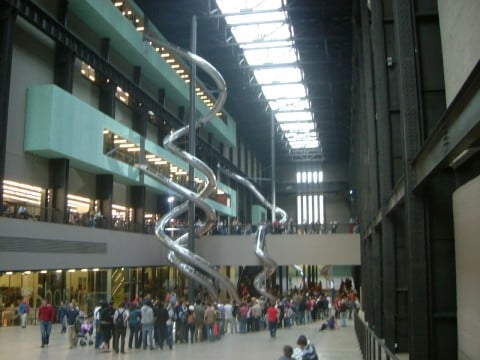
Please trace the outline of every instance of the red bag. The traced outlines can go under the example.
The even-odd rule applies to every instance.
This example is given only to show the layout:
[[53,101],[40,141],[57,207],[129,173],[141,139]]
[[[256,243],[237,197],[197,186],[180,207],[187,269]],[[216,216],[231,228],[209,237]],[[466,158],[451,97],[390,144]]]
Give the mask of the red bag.
[[215,337],[218,337],[219,335],[219,327],[217,322],[215,322],[213,326],[213,333]]

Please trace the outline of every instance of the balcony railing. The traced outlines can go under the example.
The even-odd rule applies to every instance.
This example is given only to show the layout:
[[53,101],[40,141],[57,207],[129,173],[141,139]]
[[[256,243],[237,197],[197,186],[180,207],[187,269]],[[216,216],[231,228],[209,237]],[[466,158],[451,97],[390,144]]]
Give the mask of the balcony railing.
[[380,360],[384,359],[389,360],[399,360],[399,358],[389,350],[385,344],[383,339],[381,339],[369,328],[367,323],[356,313],[355,316],[355,330],[362,354],[364,359],[369,360]]

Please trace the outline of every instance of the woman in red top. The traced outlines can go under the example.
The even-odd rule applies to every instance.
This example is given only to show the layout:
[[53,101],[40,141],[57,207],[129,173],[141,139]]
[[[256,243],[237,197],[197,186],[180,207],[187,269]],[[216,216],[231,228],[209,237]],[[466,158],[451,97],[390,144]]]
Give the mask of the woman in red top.
[[271,303],[267,309],[267,319],[271,337],[274,338],[276,337],[276,325],[278,320],[279,312],[277,308],[272,304]]
[[51,330],[52,321],[53,321],[55,317],[55,313],[52,305],[48,304],[46,300],[42,300],[41,306],[39,307],[38,314],[38,318],[40,322],[41,339],[42,343],[41,348],[49,344],[49,338]]

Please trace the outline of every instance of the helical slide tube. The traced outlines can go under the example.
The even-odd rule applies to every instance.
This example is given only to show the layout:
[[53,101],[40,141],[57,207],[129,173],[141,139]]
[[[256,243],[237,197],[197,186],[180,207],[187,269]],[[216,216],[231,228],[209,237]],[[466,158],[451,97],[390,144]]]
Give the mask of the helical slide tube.
[[[254,279],[254,287],[258,292],[272,300],[275,299],[271,294],[266,292],[265,286],[266,278],[272,275],[277,266],[273,259],[268,256],[265,252],[265,240],[266,230],[264,226],[259,226],[259,227],[255,235],[255,242],[254,249],[255,253],[265,267]],[[236,181],[242,184],[252,192],[262,204],[273,211],[273,206],[258,190],[249,180],[227,169],[218,166],[221,172]],[[280,223],[285,224],[287,220],[287,213],[282,209],[276,206],[275,213],[280,215],[281,217]],[[302,267],[298,265],[292,265],[300,275],[303,282],[304,274]]]
[[[242,184],[250,190],[257,198],[262,204],[273,211],[273,206],[257,189],[249,180],[227,169],[223,168],[219,166],[220,171],[224,173],[224,174]],[[287,220],[287,213],[282,209],[277,206],[275,209],[275,213],[281,215],[280,223],[284,224]]]
[[[191,126],[187,125],[164,137],[163,144],[166,149],[192,166],[197,170],[205,175],[206,179],[203,186],[197,193],[173,181],[168,177],[150,168],[144,164],[136,165],[139,169],[179,195],[184,201],[162,217],[155,226],[155,233],[159,240],[170,250],[168,256],[169,261],[188,277],[200,283],[206,288],[213,299],[218,299],[219,289],[225,289],[232,299],[239,303],[241,302],[236,289],[230,280],[219,272],[215,266],[203,258],[186,248],[189,237],[189,233],[184,234],[174,241],[164,230],[171,220],[189,210],[189,200],[205,212],[206,218],[204,225],[196,230],[195,236],[199,237],[208,232],[216,221],[216,211],[204,200],[216,189],[216,178],[214,172],[201,160],[176,146],[174,142],[180,138],[189,134]],[[203,126],[223,107],[227,93],[226,83],[220,73],[209,63],[199,56],[163,40],[158,44],[188,61],[194,63],[208,75],[212,78],[218,90],[218,96],[214,105],[209,112],[196,121],[196,128]],[[158,39],[154,40],[159,43]]]
[[[277,300],[275,296],[267,292],[266,287],[266,279],[273,274],[277,266],[276,262],[265,253],[265,243],[266,229],[264,225],[259,225],[255,234],[254,252],[263,264],[264,268],[254,279],[253,284],[254,287],[260,294],[273,301]],[[260,202],[273,211],[273,205],[269,202],[265,198],[249,180],[224,168],[219,167],[220,171],[226,175],[242,184],[246,187],[258,198]],[[287,219],[287,213],[282,209],[276,206],[275,211],[276,214],[280,214],[281,218],[280,222],[285,223]]]
[[254,277],[253,285],[258,292],[266,298],[274,302],[278,299],[266,290],[266,281],[268,277],[272,276],[277,266],[276,262],[270,257],[266,254],[265,249],[265,239],[266,229],[264,225],[259,225],[255,234],[255,253],[262,262],[264,267],[262,271]]

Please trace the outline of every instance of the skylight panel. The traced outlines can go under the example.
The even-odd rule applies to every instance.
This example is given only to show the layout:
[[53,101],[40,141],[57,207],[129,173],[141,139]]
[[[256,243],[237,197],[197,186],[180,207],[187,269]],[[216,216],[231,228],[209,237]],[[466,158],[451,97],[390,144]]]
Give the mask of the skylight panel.
[[287,24],[282,23],[278,23],[272,24],[268,23],[266,24],[243,25],[234,27],[231,30],[234,35],[237,42],[253,42],[258,41],[281,40],[290,39],[290,33]]
[[306,141],[300,141],[290,142],[290,146],[292,149],[311,148],[315,148],[319,147],[319,141],[317,140],[310,140]]
[[288,111],[301,110],[309,108],[309,102],[306,98],[302,98],[294,99],[289,98],[285,99],[279,99],[270,101],[270,106],[273,111]]
[[254,65],[270,63],[272,64],[283,63],[296,63],[297,59],[295,52],[292,48],[286,47],[281,48],[272,48],[256,49],[244,50],[244,54],[248,61],[249,65]]
[[278,122],[285,122],[304,121],[312,121],[312,115],[310,111],[303,111],[301,112],[277,112],[275,115]]
[[246,61],[251,68],[256,81],[261,87],[262,92],[270,107],[275,113],[276,120],[289,142],[294,143],[294,148],[318,147],[319,143],[305,86],[303,82],[303,73],[298,64],[297,54],[294,48],[293,33],[293,28],[289,26],[289,19],[282,6],[283,0],[216,0],[218,6],[223,14],[238,45],[242,48]]
[[314,130],[308,131],[304,131],[300,130],[293,131],[295,130],[285,132],[285,135],[288,139],[294,141],[304,139],[314,139],[316,138],[316,134]]
[[283,40],[267,41],[258,41],[256,42],[243,44],[242,47],[244,51],[248,50],[257,49],[266,49],[292,47],[292,41],[290,40],[285,40],[281,39]]
[[302,79],[301,73],[298,67],[292,67],[278,67],[267,69],[263,69],[255,70],[254,73],[256,79],[259,84],[272,84],[291,83],[296,82],[300,83]]
[[244,15],[236,15],[226,16],[227,23],[233,26],[245,25],[246,24],[269,23],[274,23],[276,22],[281,23],[285,21],[285,16],[283,11],[272,11],[271,12],[253,13],[244,13]]
[[280,128],[284,131],[291,131],[302,130],[303,132],[307,132],[311,130],[314,130],[314,126],[313,122],[288,122],[286,123],[281,123],[279,124]]
[[272,85],[262,86],[262,90],[266,99],[276,99],[288,96],[302,97],[306,97],[305,89],[303,84],[299,83],[300,84],[292,84]]
[[241,1],[223,0],[217,0],[217,5],[221,8],[223,13],[247,13],[253,11],[275,10],[276,9],[280,10],[282,6],[280,0],[245,0]]

